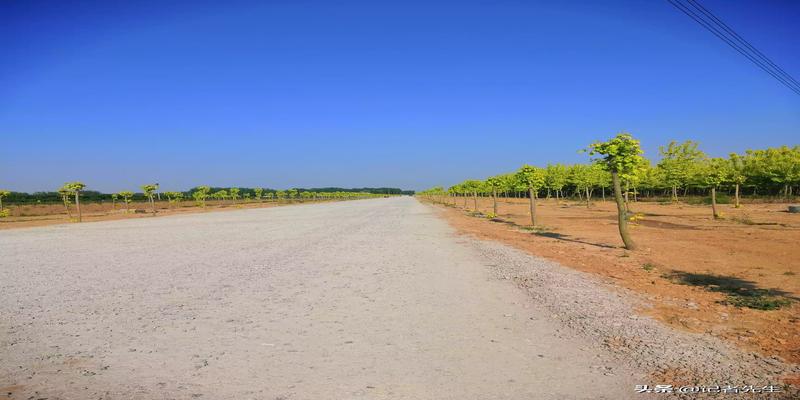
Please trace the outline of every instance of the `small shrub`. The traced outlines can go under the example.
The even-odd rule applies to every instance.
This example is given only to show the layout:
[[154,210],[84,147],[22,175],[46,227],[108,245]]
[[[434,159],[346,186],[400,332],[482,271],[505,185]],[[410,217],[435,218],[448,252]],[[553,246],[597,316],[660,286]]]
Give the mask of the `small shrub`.
[[635,223],[639,221],[644,219],[644,214],[640,213],[635,213],[635,214],[631,216],[628,218],[630,222]]
[[2,209],[4,210],[0,210],[0,218],[5,218],[10,216],[10,209]]
[[774,296],[770,296],[763,293],[758,293],[756,294],[741,295],[733,294],[727,296],[727,303],[739,307],[743,307],[760,310],[776,310],[789,305],[791,301],[785,298]]
[[535,233],[552,233],[554,234],[556,232],[553,232],[552,228],[546,226],[540,225],[532,226],[529,225],[525,226],[520,226],[519,228],[523,230],[528,231]]
[[787,271],[782,274],[784,275],[789,276],[793,276],[797,275],[793,272],[791,271]]
[[485,217],[488,219],[493,219],[497,218],[497,215],[495,213],[491,212],[490,212],[485,215]]
[[656,267],[654,264],[650,263],[646,263],[642,265],[642,269],[649,272],[655,269]]
[[729,219],[735,222],[747,225],[756,225],[756,221],[755,223],[747,214],[745,214],[739,217],[735,216]]

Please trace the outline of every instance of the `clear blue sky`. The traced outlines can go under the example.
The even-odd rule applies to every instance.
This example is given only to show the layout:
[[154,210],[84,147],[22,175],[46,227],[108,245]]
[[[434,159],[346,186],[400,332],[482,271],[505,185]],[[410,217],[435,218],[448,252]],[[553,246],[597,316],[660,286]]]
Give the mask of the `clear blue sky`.
[[[54,190],[65,181],[80,180],[96,191],[135,189],[143,183],[160,182],[163,190],[186,189],[196,185],[287,187],[334,186],[390,186],[417,189],[514,170],[523,163],[574,162],[587,160],[577,149],[626,129],[642,140],[649,157],[656,157],[658,146],[672,140],[696,139],[713,156],[749,148],[800,143],[800,98],[664,1],[557,2],[515,1],[394,2],[300,1],[81,2],[12,0],[0,4],[0,188],[22,191]],[[800,78],[800,1],[700,1],[795,77]]]

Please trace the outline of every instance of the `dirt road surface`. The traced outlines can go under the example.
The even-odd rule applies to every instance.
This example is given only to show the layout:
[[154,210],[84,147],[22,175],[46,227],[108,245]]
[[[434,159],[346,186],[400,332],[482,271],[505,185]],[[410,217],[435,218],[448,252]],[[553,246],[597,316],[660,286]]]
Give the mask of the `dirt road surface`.
[[64,399],[190,399],[563,399],[634,398],[634,384],[648,383],[642,372],[625,369],[589,340],[563,334],[563,326],[537,309],[531,298],[509,281],[495,278],[489,261],[466,240],[460,237],[427,206],[407,197],[55,226],[1,231],[0,243],[0,397]]

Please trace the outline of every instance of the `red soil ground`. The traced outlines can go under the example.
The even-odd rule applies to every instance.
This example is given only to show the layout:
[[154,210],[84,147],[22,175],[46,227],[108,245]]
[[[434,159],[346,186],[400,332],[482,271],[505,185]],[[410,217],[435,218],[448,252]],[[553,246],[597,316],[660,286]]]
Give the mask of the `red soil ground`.
[[[457,199],[455,208],[439,206],[444,217],[461,232],[506,243],[535,255],[554,260],[566,266],[598,275],[614,283],[638,293],[648,299],[652,307],[640,311],[674,327],[695,332],[705,332],[729,341],[742,348],[800,363],[800,259],[800,214],[787,213],[785,204],[749,204],[738,209],[722,204],[723,219],[713,220],[710,207],[678,204],[633,203],[632,208],[641,218],[632,228],[632,233],[641,250],[628,251],[621,247],[616,220],[616,209],[612,202],[595,202],[590,209],[583,203],[539,200],[537,231],[523,229],[530,224],[527,199],[500,200],[498,214],[505,223],[491,222],[487,218],[471,216],[472,200],[467,201],[468,210],[464,210],[464,199]],[[771,290],[780,298],[792,300],[790,306],[768,311],[738,307],[726,303],[729,297],[712,284]],[[485,213],[491,212],[491,199],[480,199],[478,208]],[[702,279],[705,285],[687,285],[685,279]]]

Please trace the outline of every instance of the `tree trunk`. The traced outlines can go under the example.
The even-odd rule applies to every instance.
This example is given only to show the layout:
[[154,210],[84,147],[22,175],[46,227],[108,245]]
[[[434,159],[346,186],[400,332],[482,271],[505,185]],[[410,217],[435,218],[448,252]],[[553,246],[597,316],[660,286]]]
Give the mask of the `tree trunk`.
[[536,193],[535,193],[533,188],[529,188],[530,200],[529,199],[530,205],[531,226],[536,226]]
[[741,207],[740,206],[740,184],[737,183],[735,186],[735,203],[734,207],[737,208]]
[[478,206],[477,191],[474,191],[473,194],[474,206],[474,210],[477,214],[478,210]]
[[82,222],[82,214],[80,206],[79,195],[79,191],[76,191],[75,194],[76,207],[78,215],[78,222]]
[[673,185],[672,188],[672,200],[673,202],[677,202],[678,201],[677,192],[677,185]]
[[586,203],[587,208],[590,208],[590,195],[588,185],[585,190],[586,198],[586,199],[587,205]]
[[789,186],[790,185],[786,184],[784,186],[784,193],[785,201],[788,202],[789,202]]
[[151,205],[151,211],[154,216],[156,213],[155,207],[154,204],[154,198],[152,195],[150,196],[149,197]]
[[496,189],[493,189],[492,193],[493,201],[493,213],[496,217],[498,214],[497,196],[497,192]]
[[716,206],[716,187],[711,187],[711,199],[712,211],[714,219],[718,219],[719,217]]
[[620,234],[626,249],[630,250],[634,250],[637,248],[630,235],[628,229],[628,225],[627,214],[621,188],[618,172],[612,171],[612,180],[614,188],[614,195],[618,211],[618,226]]

